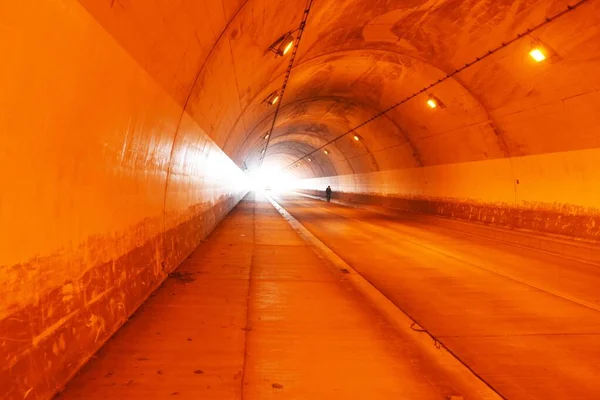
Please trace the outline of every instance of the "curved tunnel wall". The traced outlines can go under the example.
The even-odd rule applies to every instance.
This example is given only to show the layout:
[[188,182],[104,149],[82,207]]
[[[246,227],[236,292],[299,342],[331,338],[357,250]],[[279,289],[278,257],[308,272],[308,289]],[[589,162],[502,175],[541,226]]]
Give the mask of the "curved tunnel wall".
[[[325,187],[331,185],[338,198],[353,202],[380,205],[580,238],[597,239],[600,234],[599,150],[600,126],[597,116],[600,81],[598,71],[600,6],[595,2],[587,2],[436,86],[428,91],[443,101],[445,107],[432,110],[426,106],[427,94],[422,94],[386,114],[404,140],[404,146],[391,145],[380,151],[373,144],[393,131],[376,127],[384,121],[376,121],[355,131],[362,137],[361,143],[353,143],[351,134],[327,146],[336,173],[320,175],[311,167],[296,168],[291,172],[300,179],[299,189],[322,194]],[[556,1],[521,3],[505,1],[487,9],[476,2],[463,2],[465,7],[443,1],[438,8],[415,7],[384,13],[361,26],[362,33],[344,42],[344,59],[363,66],[366,57],[380,54],[364,74],[355,72],[362,68],[347,69],[336,59],[302,79],[302,86],[310,87],[320,95],[327,90],[341,95],[343,82],[352,81],[352,87],[345,90],[346,95],[370,104],[372,108],[381,110],[444,76],[520,33],[565,9],[567,2]],[[348,168],[355,160],[361,144],[374,161],[374,170]],[[543,47],[550,55],[547,61],[537,64],[527,54],[534,45]],[[400,30],[400,22],[415,22],[414,30]],[[460,21],[461,29],[445,25],[451,20]],[[352,46],[370,47],[369,52],[353,50]],[[386,76],[392,78],[382,86],[376,81]],[[333,45],[336,41],[319,41],[319,46]],[[313,157],[324,158],[320,152]]]
[[[178,75],[185,66],[163,58],[161,72],[172,68],[175,74],[162,80],[150,74],[76,1],[0,1],[0,53],[3,59],[0,68],[0,166],[5,184],[0,199],[0,355],[0,395],[3,399],[50,398],[197,245],[244,195],[243,173],[188,114],[183,112]],[[164,90],[167,83],[172,85],[173,91]]]
[[[0,256],[0,348],[8,360],[1,367],[0,387],[9,387],[9,397],[48,398],[125,319],[245,193],[241,165],[256,168],[275,110],[261,101],[281,86],[289,58],[276,57],[266,49],[284,33],[298,28],[305,0],[155,0],[23,0],[18,2],[0,1],[0,154],[0,163],[6,182],[0,200],[1,247]],[[292,171],[304,190],[317,191],[331,183],[337,195],[347,200],[396,207],[593,239],[598,237],[600,135],[597,104],[600,93],[600,1],[588,2],[431,89],[446,108],[429,110],[423,94],[358,129],[359,143],[347,136],[328,146],[331,154],[317,153]],[[390,106],[571,5],[568,0],[437,0],[326,0],[314,2],[264,161],[279,170]],[[540,43],[553,54],[547,62],[535,64],[526,53]]]

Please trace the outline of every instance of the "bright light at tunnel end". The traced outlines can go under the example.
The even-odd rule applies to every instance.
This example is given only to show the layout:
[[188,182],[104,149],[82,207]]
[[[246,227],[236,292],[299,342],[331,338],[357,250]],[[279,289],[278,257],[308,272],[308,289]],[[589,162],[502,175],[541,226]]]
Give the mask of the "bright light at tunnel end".
[[279,168],[269,168],[264,166],[256,170],[249,172],[247,175],[250,190],[255,191],[268,191],[281,192],[289,190],[294,187],[294,179],[287,173],[281,172]]

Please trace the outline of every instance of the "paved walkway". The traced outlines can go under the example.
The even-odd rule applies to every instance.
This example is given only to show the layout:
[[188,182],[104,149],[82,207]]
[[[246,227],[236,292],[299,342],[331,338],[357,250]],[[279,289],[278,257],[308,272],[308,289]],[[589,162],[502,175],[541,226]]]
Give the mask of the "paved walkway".
[[414,351],[414,346],[396,331],[331,265],[319,258],[266,199],[249,195],[232,212],[85,367],[58,398],[63,399],[243,399],[448,399],[453,394],[447,381],[430,368],[429,361]]

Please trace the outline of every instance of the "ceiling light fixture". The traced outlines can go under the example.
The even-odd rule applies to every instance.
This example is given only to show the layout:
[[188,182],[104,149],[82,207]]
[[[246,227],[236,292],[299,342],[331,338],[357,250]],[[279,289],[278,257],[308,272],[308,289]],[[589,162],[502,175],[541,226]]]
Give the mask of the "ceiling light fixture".
[[267,140],[268,139],[270,135],[268,134],[267,134],[262,138],[265,140]]
[[276,54],[276,56],[283,56],[287,55],[292,48],[295,42],[295,39],[291,31],[282,36],[269,47],[269,51],[270,51]]
[[355,136],[354,134],[353,139],[358,142],[359,141],[361,140],[360,136],[356,135]]
[[428,99],[426,102],[427,106],[432,109],[441,108],[445,108],[445,105],[436,97],[432,95],[429,95]]
[[529,52],[530,57],[534,59],[538,63],[543,61],[546,60],[547,57],[542,49],[538,47],[536,47]]
[[325,149],[323,152],[325,152],[323,153],[327,155],[331,153],[329,151]]
[[[541,23],[530,27],[496,47],[491,49],[482,55],[460,66],[450,73],[418,91],[412,93],[385,109],[377,113],[351,130],[339,135],[328,143],[332,143],[349,134],[357,128],[365,125],[417,97],[424,92],[431,88],[449,80],[454,79],[454,76],[468,69],[509,46],[518,41],[524,37],[531,37],[531,33],[553,22],[566,14],[574,11],[587,2],[587,0],[580,0],[575,3],[567,6],[553,15],[545,18]],[[551,49],[546,45],[538,45],[539,41],[532,37],[533,41],[530,45],[528,54],[536,61],[539,62],[546,60],[550,63],[554,63],[563,59],[555,50]],[[432,109],[446,107],[437,99],[430,95],[426,101],[427,106]],[[303,31],[301,28],[299,37]]]
[[271,106],[276,104],[278,102],[279,98],[279,94],[276,90],[275,92],[273,92],[263,100],[263,102]]

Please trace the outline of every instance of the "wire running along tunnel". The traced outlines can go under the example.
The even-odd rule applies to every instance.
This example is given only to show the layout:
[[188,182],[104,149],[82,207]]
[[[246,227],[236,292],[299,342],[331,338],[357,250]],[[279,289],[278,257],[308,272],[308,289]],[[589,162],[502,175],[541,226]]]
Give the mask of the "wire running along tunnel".
[[[401,0],[279,0],[157,1],[116,0],[0,0],[0,160],[5,184],[0,199],[0,280],[4,286],[0,295],[0,385],[10,398],[47,398],[60,388],[245,195],[248,189],[245,171],[260,167],[286,171],[300,190],[312,195],[331,185],[337,200],[416,211],[594,243],[599,233],[600,101],[600,2],[567,0]],[[294,40],[293,50],[279,55],[268,48],[287,44],[288,32]]]

